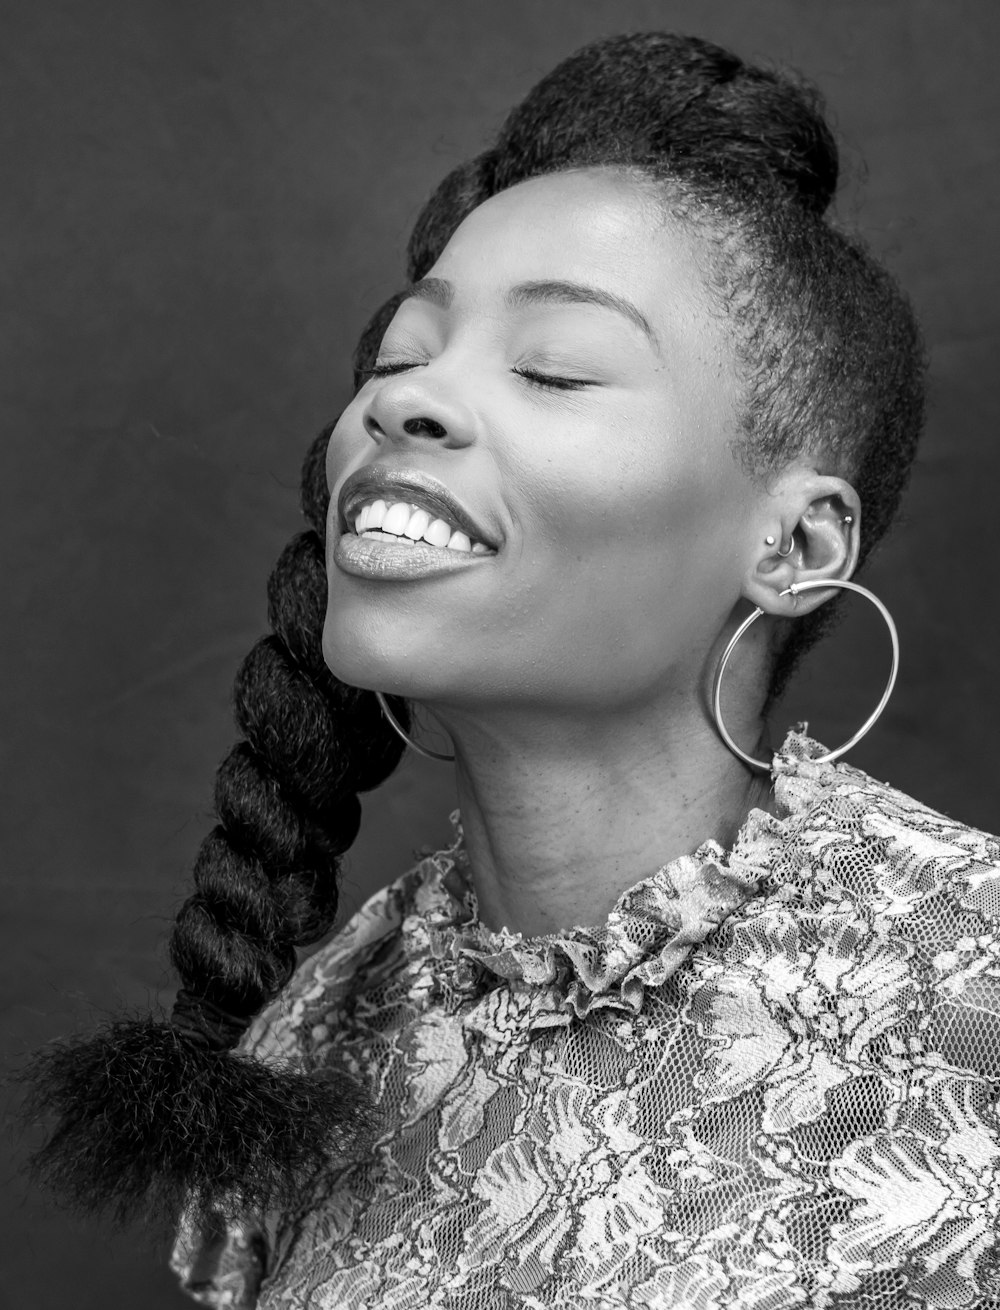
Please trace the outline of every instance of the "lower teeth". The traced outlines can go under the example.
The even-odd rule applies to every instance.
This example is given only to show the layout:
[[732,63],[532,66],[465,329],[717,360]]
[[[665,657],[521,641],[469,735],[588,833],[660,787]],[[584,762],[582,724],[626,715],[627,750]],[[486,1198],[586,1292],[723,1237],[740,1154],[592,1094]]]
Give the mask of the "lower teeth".
[[[433,544],[421,538],[418,542],[409,537],[387,533],[377,530],[367,530],[360,535],[364,539],[371,539],[410,546],[421,545],[431,546]],[[437,549],[447,549],[447,547],[433,547]]]
[[379,530],[367,530],[361,534],[363,538],[366,538],[396,543],[404,543],[410,545],[416,544],[411,538],[383,532]]
[[[437,546],[422,538],[416,541],[409,537],[385,532],[378,529],[368,529],[360,534],[361,539],[370,539],[412,546],[418,544],[432,546],[436,549],[447,550],[448,546]],[[471,546],[471,554],[490,554],[489,548],[477,542]],[[458,550],[457,554],[470,553],[469,551]]]

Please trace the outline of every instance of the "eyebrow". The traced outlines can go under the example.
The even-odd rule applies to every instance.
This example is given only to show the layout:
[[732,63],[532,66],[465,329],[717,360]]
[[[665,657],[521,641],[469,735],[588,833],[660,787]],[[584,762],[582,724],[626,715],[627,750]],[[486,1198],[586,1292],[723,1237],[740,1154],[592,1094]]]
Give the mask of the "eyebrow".
[[[647,317],[629,300],[602,289],[581,283],[559,280],[541,280],[520,283],[510,288],[505,297],[506,302],[513,307],[537,305],[593,305],[611,310],[625,317],[646,336],[655,349],[660,350],[659,341]],[[401,300],[416,299],[431,303],[443,309],[448,309],[454,300],[454,286],[444,279],[429,277],[414,283],[403,292]]]

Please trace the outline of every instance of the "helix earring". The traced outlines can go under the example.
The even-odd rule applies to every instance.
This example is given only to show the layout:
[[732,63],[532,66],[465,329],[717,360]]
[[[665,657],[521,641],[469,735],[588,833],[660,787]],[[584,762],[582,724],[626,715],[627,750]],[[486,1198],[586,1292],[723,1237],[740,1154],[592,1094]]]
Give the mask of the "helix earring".
[[[881,697],[874,711],[848,741],[838,748],[823,755],[811,758],[813,763],[827,763],[838,759],[857,744],[874,725],[882,713],[891,695],[898,673],[900,650],[897,628],[888,609],[870,590],[853,581],[830,579],[816,579],[793,584],[781,592],[781,596],[791,595],[797,597],[800,592],[831,587],[853,591],[869,600],[881,614],[887,626],[892,646],[892,663],[888,679]],[[721,691],[723,676],[730,657],[738,642],[750,627],[765,612],[758,607],[737,629],[723,653],[715,674],[711,705],[712,714],[719,735],[730,750],[739,758],[752,767],[767,772],[771,771],[771,764],[757,759],[746,752],[734,741],[723,721],[721,710]]]
[[391,710],[383,693],[377,690],[375,694],[384,717],[397,734],[405,743],[419,754],[431,759],[444,762],[453,762],[456,758],[454,754],[438,752],[422,746],[409,735],[398,721]]

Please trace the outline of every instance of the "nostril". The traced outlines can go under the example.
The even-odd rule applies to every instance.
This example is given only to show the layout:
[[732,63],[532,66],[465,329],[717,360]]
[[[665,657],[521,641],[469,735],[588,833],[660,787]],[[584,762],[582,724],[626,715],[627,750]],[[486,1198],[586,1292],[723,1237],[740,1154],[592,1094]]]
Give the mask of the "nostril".
[[422,416],[405,420],[402,426],[405,432],[410,435],[418,435],[422,433],[434,438],[442,438],[446,436],[447,432],[443,425],[435,420]]

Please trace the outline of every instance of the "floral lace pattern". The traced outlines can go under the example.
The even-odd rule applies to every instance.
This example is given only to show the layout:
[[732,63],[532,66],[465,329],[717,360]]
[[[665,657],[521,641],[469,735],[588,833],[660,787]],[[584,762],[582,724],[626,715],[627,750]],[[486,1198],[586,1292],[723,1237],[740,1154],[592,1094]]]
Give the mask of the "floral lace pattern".
[[1000,845],[848,767],[811,762],[818,745],[793,732],[773,764],[780,819],[754,810],[728,854],[712,841],[627,890],[604,926],[527,939],[480,925],[460,839],[372,898],[337,937],[305,964],[246,1040],[259,1058],[295,1059],[311,1070],[336,1057],[367,1082],[388,1123],[371,1157],[332,1165],[299,1211],[209,1234],[182,1229],[173,1261],[188,1291],[206,1305],[309,1310],[567,1310],[666,1306],[686,1310],[905,1310],[1000,1310]]

